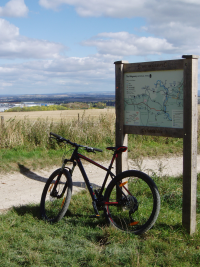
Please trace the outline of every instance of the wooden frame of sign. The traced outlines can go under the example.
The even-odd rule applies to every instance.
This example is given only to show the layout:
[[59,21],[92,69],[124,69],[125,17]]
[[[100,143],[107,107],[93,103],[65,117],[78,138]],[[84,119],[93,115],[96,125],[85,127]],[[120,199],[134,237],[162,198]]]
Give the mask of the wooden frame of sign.
[[[198,56],[189,55],[187,56],[182,56],[183,59],[163,61],[136,63],[129,63],[125,61],[119,61],[115,62],[115,89],[116,99],[115,103],[116,109],[116,146],[128,145],[128,134],[150,135],[183,138],[183,196],[182,223],[191,235],[196,231],[196,199],[197,177],[197,151],[198,95]],[[128,169],[128,153],[124,152],[118,157],[116,163],[116,174]]]

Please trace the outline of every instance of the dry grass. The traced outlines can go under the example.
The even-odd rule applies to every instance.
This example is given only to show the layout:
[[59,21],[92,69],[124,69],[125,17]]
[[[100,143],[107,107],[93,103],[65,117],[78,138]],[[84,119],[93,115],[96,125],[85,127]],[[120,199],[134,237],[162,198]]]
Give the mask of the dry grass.
[[[103,143],[114,144],[114,133],[115,117],[114,110],[98,110],[95,109],[91,110],[81,111],[66,110],[66,112],[55,111],[45,112],[27,112],[29,116],[26,116],[26,112],[19,112],[17,118],[13,113],[9,113],[14,116],[5,118],[0,128],[0,148],[4,148],[8,149],[21,147],[33,149],[37,147],[48,148],[51,143],[49,143],[49,132],[54,132],[69,139],[73,142],[78,142],[83,144],[98,145],[102,145]],[[8,113],[5,113],[6,117]]]
[[7,121],[11,119],[21,120],[26,119],[32,120],[34,121],[38,119],[38,118],[43,119],[54,120],[52,121],[57,122],[61,120],[61,119],[68,120],[78,119],[78,115],[80,117],[82,117],[84,113],[84,117],[99,118],[100,115],[104,115],[108,112],[111,114],[115,114],[115,110],[114,108],[112,109],[98,109],[78,110],[68,110],[44,111],[24,112],[0,112],[0,116],[3,116],[5,121]]
[[[76,110],[54,111],[19,112],[17,113],[0,113],[0,116],[4,116],[4,122],[3,127],[0,127],[0,149],[7,149],[18,148],[20,147],[33,149],[37,147],[46,148],[52,148],[48,138],[50,130],[51,131],[61,135],[75,142],[85,145],[98,146],[102,147],[116,144],[115,143],[115,109],[90,109],[86,110]],[[161,155],[169,153],[182,153],[182,147],[183,143],[181,138],[169,138],[149,136],[131,135],[129,137],[129,149],[136,154],[131,156],[134,158],[140,156]],[[198,132],[198,154],[200,150],[200,129]],[[199,130],[200,128],[200,115],[199,117]],[[144,155],[142,153],[143,150]]]
[[[49,133],[54,132],[70,140],[79,144],[100,148],[105,152],[96,154],[95,158],[101,156],[104,160],[110,158],[110,152],[104,148],[115,145],[115,109],[101,110],[91,109],[93,110],[77,110],[55,111],[31,112],[7,113],[0,113],[0,116],[4,115],[4,123],[0,128],[0,172],[2,165],[4,169],[9,165],[18,161],[20,156],[24,162],[30,161],[30,165],[39,167],[42,164],[49,164],[50,162],[46,160],[47,157],[53,161],[60,160],[63,149],[54,142],[49,140]],[[143,136],[130,134],[128,143],[129,151],[129,158],[135,159],[145,157],[157,157],[167,155],[181,155],[183,150],[183,142],[182,138],[168,138],[156,136]],[[200,153],[200,129],[198,132],[198,153]],[[200,116],[199,118],[199,130],[200,128]]]
[[[56,121],[54,122],[61,120],[59,119],[64,119],[68,120],[77,119],[79,113],[79,117],[83,117],[82,116],[85,111],[85,116],[87,117],[89,116],[93,118],[98,118],[101,114],[103,115],[107,113],[109,109],[90,109],[86,110],[66,110],[58,111],[60,110],[54,111],[44,111],[24,112],[0,112],[0,116],[3,116],[5,121],[7,121],[10,119],[15,119],[20,120],[26,118],[30,119],[31,120],[37,120],[38,118],[51,120]],[[115,110],[114,108],[110,108],[108,113],[115,114]],[[200,105],[198,105],[198,111],[200,115]]]

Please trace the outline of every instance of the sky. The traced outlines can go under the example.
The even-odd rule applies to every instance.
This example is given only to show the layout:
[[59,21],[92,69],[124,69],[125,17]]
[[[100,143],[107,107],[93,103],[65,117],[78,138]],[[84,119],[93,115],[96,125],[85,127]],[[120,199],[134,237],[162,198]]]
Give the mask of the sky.
[[[11,94],[52,94],[56,93],[108,91],[115,92],[115,61],[126,60],[131,63],[164,60],[181,59],[183,55],[200,55],[200,0],[107,0],[0,0],[0,95]],[[200,79],[200,69],[198,73]]]

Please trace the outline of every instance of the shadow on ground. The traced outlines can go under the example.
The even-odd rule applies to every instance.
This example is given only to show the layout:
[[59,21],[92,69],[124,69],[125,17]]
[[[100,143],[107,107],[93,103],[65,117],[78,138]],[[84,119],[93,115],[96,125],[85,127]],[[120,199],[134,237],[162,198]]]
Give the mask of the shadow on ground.
[[[89,213],[81,213],[83,214],[78,213],[74,213],[69,208],[66,213],[64,217],[66,219],[65,221],[64,219],[60,220],[64,222],[62,223],[66,223],[66,220],[67,220],[67,224],[70,224],[76,227],[80,226],[81,225],[82,226],[84,221],[84,225],[86,225],[91,228],[102,227],[107,225],[107,222],[104,216],[103,215],[98,218],[91,218],[92,213],[88,212]],[[12,210],[19,216],[23,216],[28,214],[35,218],[35,219],[43,221],[43,220],[40,213],[40,206],[38,205],[23,205],[25,206],[13,207]]]
[[[36,173],[31,171],[30,169],[19,163],[18,162],[18,166],[21,174],[22,174],[28,178],[34,180],[45,183],[47,182],[48,178],[46,178],[36,174]],[[86,183],[84,182],[73,182],[73,186],[79,187],[82,188],[87,188]],[[96,184],[92,183],[91,184],[93,188],[93,189],[97,189],[101,187],[100,186]]]
[[13,206],[13,210],[20,216],[24,216],[25,214],[29,214],[33,216],[34,218],[41,219],[40,210],[40,206],[38,205],[22,205],[24,206],[14,207]]
[[41,176],[40,176],[35,173],[31,171],[26,167],[25,166],[18,163],[18,166],[21,174],[22,174],[28,178],[32,179],[37,181],[46,183],[48,179],[49,178],[45,178]]

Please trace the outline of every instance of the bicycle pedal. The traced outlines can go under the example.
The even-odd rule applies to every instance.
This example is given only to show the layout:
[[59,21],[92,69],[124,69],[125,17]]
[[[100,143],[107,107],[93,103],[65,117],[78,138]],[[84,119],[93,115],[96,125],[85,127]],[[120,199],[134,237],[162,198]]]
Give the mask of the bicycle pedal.
[[93,218],[100,218],[100,215],[98,214],[94,214],[96,215],[91,215],[88,217]]

